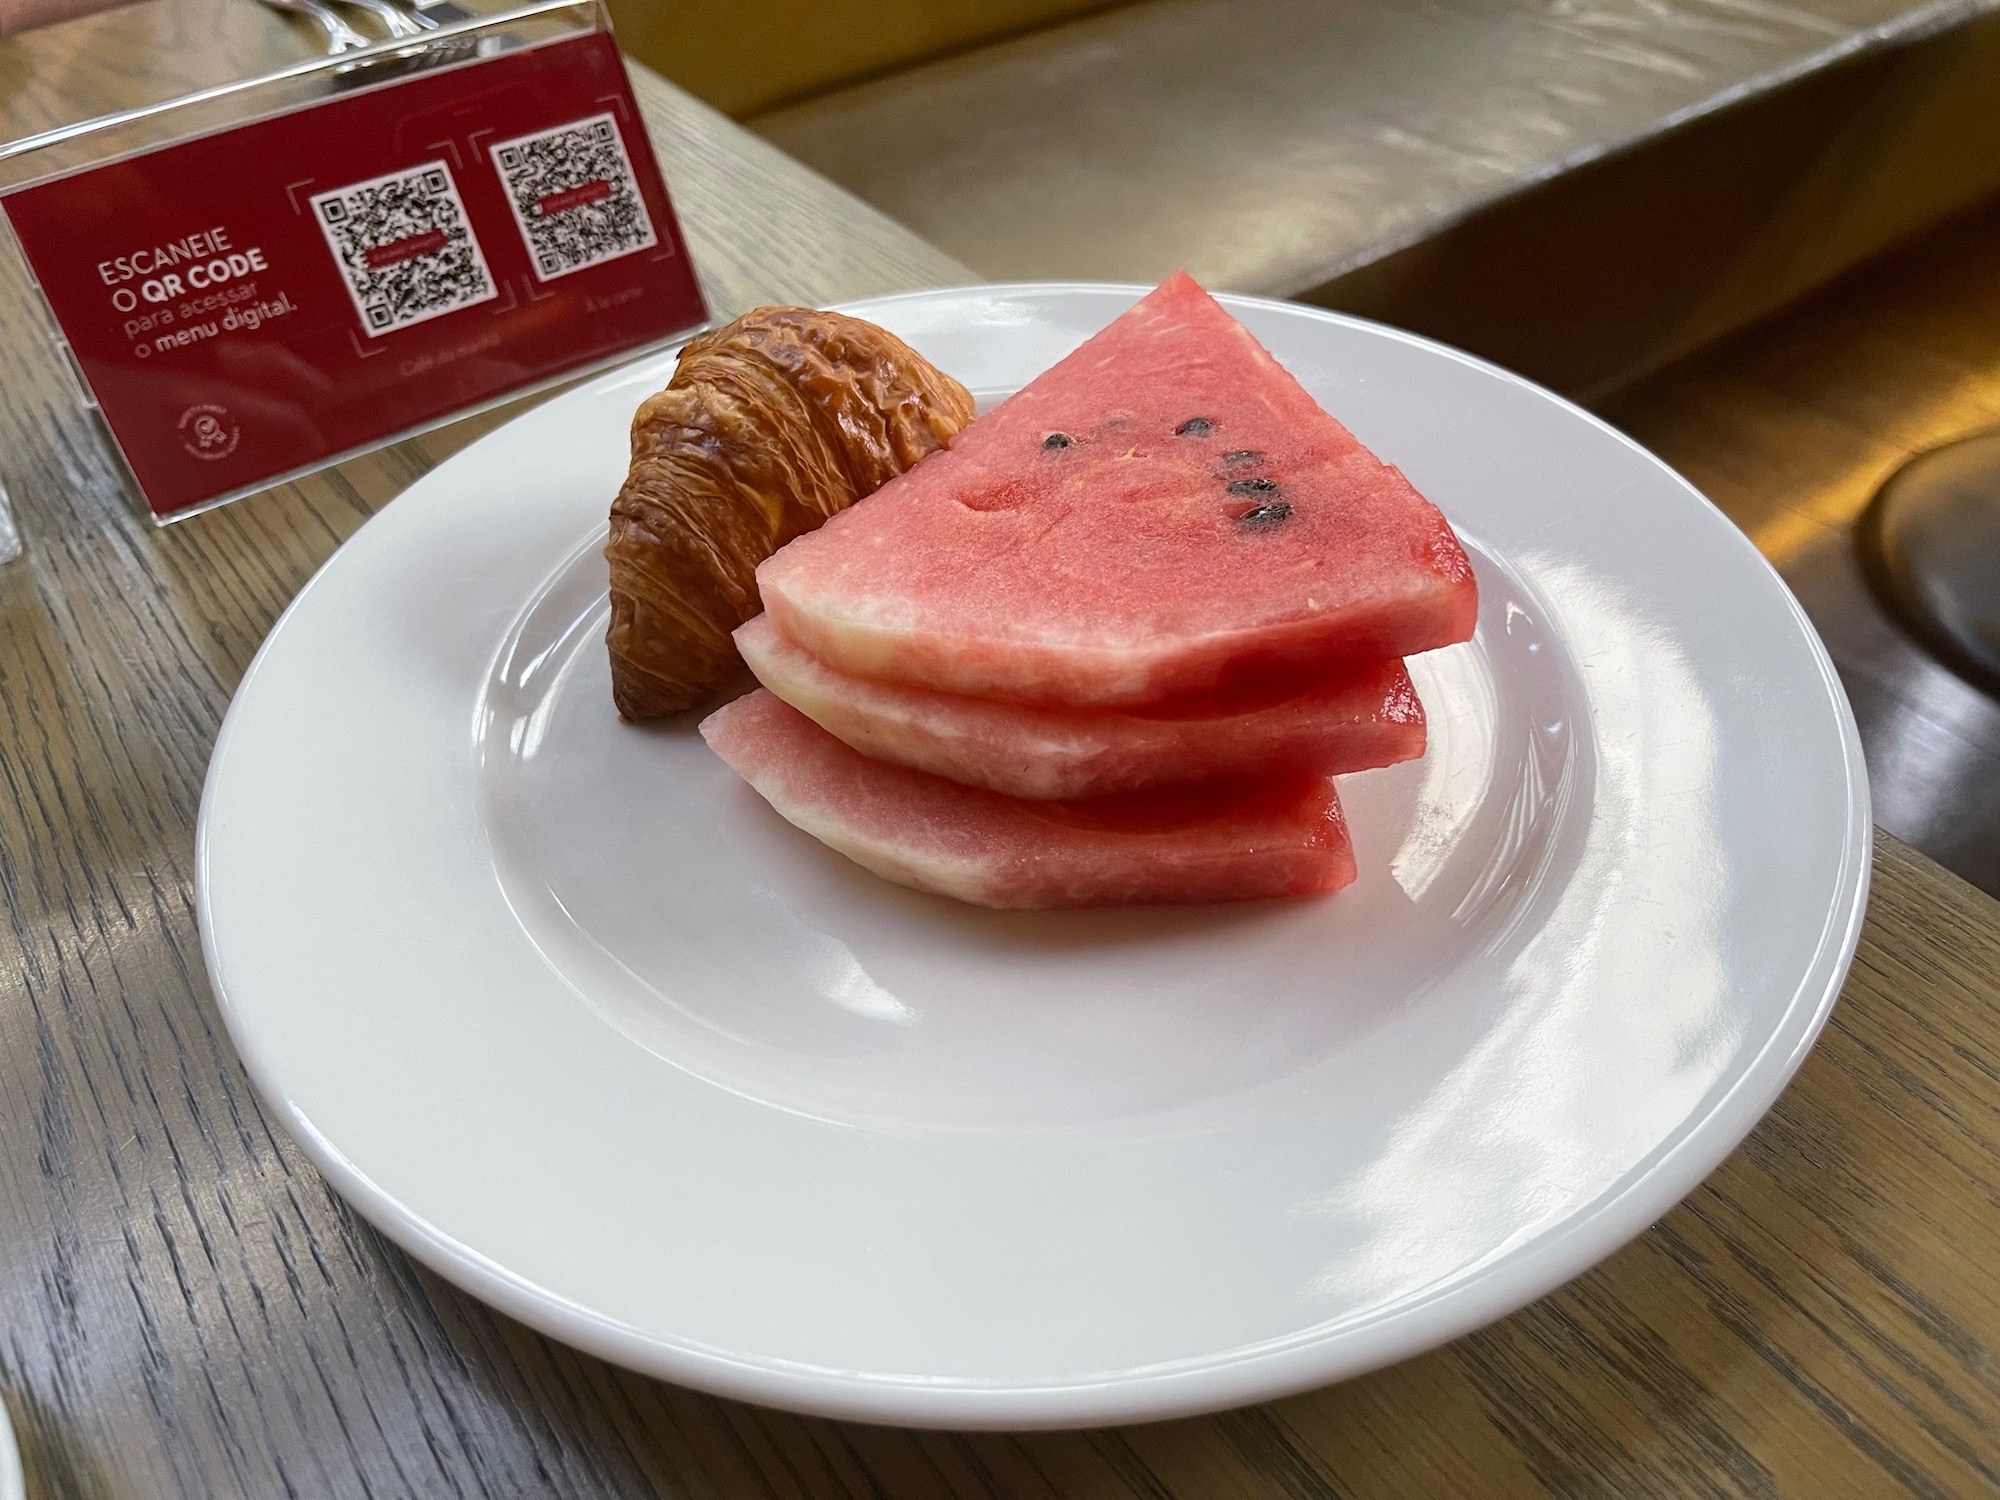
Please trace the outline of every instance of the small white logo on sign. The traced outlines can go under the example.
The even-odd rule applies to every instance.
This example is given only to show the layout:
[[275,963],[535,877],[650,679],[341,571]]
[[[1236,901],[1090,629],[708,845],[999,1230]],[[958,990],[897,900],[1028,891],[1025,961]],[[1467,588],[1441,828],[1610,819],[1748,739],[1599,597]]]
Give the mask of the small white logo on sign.
[[180,415],[176,431],[183,446],[192,456],[206,460],[221,460],[236,451],[241,435],[240,423],[227,408],[218,404],[204,403],[189,407]]

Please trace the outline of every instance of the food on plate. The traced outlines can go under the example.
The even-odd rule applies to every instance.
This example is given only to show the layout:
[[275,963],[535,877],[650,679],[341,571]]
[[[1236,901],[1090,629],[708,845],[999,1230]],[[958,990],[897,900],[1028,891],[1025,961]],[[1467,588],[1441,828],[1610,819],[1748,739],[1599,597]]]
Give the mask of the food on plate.
[[1036,801],[1002,795],[861,755],[764,689],[719,708],[701,723],[701,733],[716,753],[788,820],[835,850],[888,880],[988,907],[1015,909],[1229,901],[1331,892],[1354,879],[1354,859],[1332,779],[1324,774],[1253,778],[1248,783],[1080,802]]
[[1088,708],[1133,705],[1325,672],[1332,663],[1401,657],[1468,638],[1476,615],[1476,587],[1465,553],[1441,513],[1322,409],[1249,333],[1186,275],[1178,275],[956,438],[948,449],[764,561],[757,574],[764,606],[784,635],[834,670],[864,678],[1019,703]]
[[942,448],[973,417],[973,400],[963,387],[889,333],[857,318],[803,308],[758,309],[688,343],[668,386],[641,404],[631,426],[631,470],[612,507],[609,543],[611,621],[608,633],[614,700],[623,717],[642,720],[703,704],[739,667],[730,632],[759,609],[754,570],[771,553]]
[[1015,908],[1224,901],[1333,892],[1356,871],[1332,777],[1421,755],[1427,724],[1402,656],[1466,640],[1475,628],[1478,590],[1465,552],[1441,513],[1325,412],[1252,336],[1187,276],[1178,274],[921,464],[771,555],[755,573],[766,612],[738,626],[735,642],[764,687],[712,714],[700,727],[710,746],[788,820],[884,878],[979,905]]
[[1169,786],[1297,772],[1344,773],[1385,766],[1423,754],[1426,722],[1409,675],[1399,659],[1366,662],[1281,692],[1238,692],[1149,707],[1102,710],[1045,709],[877,682],[836,672],[784,637],[766,614],[737,628],[738,651],[765,687],[861,754],[1018,797],[1069,800]]

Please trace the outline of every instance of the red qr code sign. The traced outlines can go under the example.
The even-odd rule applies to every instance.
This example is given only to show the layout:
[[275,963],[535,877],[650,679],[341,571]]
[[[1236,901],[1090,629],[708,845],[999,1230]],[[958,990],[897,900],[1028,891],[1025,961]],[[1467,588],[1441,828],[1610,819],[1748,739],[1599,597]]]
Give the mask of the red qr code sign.
[[[210,115],[160,117],[202,127],[132,152],[113,126],[100,161],[17,183],[0,173],[0,204],[116,446],[156,517],[185,515],[657,345],[704,320],[701,294],[615,41],[592,14],[572,34],[293,103],[291,74],[242,84],[241,122],[212,130]],[[67,152],[75,136],[56,132],[46,142]]]

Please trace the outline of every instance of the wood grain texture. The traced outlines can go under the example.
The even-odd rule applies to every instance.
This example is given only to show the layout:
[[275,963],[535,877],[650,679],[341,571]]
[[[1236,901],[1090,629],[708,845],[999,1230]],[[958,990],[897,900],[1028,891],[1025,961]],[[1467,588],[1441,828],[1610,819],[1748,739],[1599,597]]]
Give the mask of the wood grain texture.
[[[374,509],[493,418],[451,429],[159,534],[135,519],[45,352],[26,336],[21,285],[0,284],[0,474],[20,507],[29,553],[0,576],[0,1130],[0,1381],[38,1497],[932,1497],[1220,1497],[1973,1496],[2000,1489],[2000,1061],[2000,908],[1891,839],[1880,840],[1874,902],[1854,974],[1825,1039],[1771,1117],[1686,1205],[1594,1273],[1498,1326],[1373,1377],[1251,1410],[1160,1426],[1026,1437],[912,1432],[797,1419],[647,1381],[548,1342],[419,1270],[343,1206],[258,1107],[224,1037],[204,980],[191,910],[192,826],[208,751],[230,693],[268,625],[317,564]],[[641,96],[717,312],[775,299],[815,301],[962,277],[961,269],[672,91],[645,79]],[[166,1],[85,24],[89,48],[62,54],[55,35],[0,45],[0,118],[85,113],[213,63],[119,42],[118,21],[252,64],[286,39],[260,11]]]

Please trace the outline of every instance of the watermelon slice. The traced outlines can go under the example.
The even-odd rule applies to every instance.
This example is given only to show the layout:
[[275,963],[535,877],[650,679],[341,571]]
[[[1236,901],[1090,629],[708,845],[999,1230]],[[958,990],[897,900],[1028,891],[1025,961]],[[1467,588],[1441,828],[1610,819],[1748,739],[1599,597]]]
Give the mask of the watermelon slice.
[[1395,468],[1380,463],[1192,279],[1180,273],[930,458],[763,562],[757,573],[763,602],[782,632],[837,672],[971,696],[1055,706],[1129,706],[1325,671],[1334,661],[1396,658],[1468,638],[1477,612],[1474,576],[1450,526]]
[[760,689],[717,710],[699,726],[710,747],[791,823],[887,880],[983,906],[1008,909],[1214,902],[1329,892],[1352,882],[1356,867],[1332,779],[1324,776],[1280,778],[1225,792],[1162,794],[1072,802],[1025,801],[866,758],[766,691]]
[[1291,770],[1336,774],[1384,766],[1422,755],[1425,745],[1425,718],[1408,674],[1399,660],[1370,663],[1280,697],[1245,695],[1185,702],[1172,711],[1068,711],[1007,704],[856,678],[833,670],[784,637],[767,615],[758,615],[735,631],[737,649],[765,687],[845,743],[865,755],[1021,798],[1075,799],[1222,779],[1244,779]]

